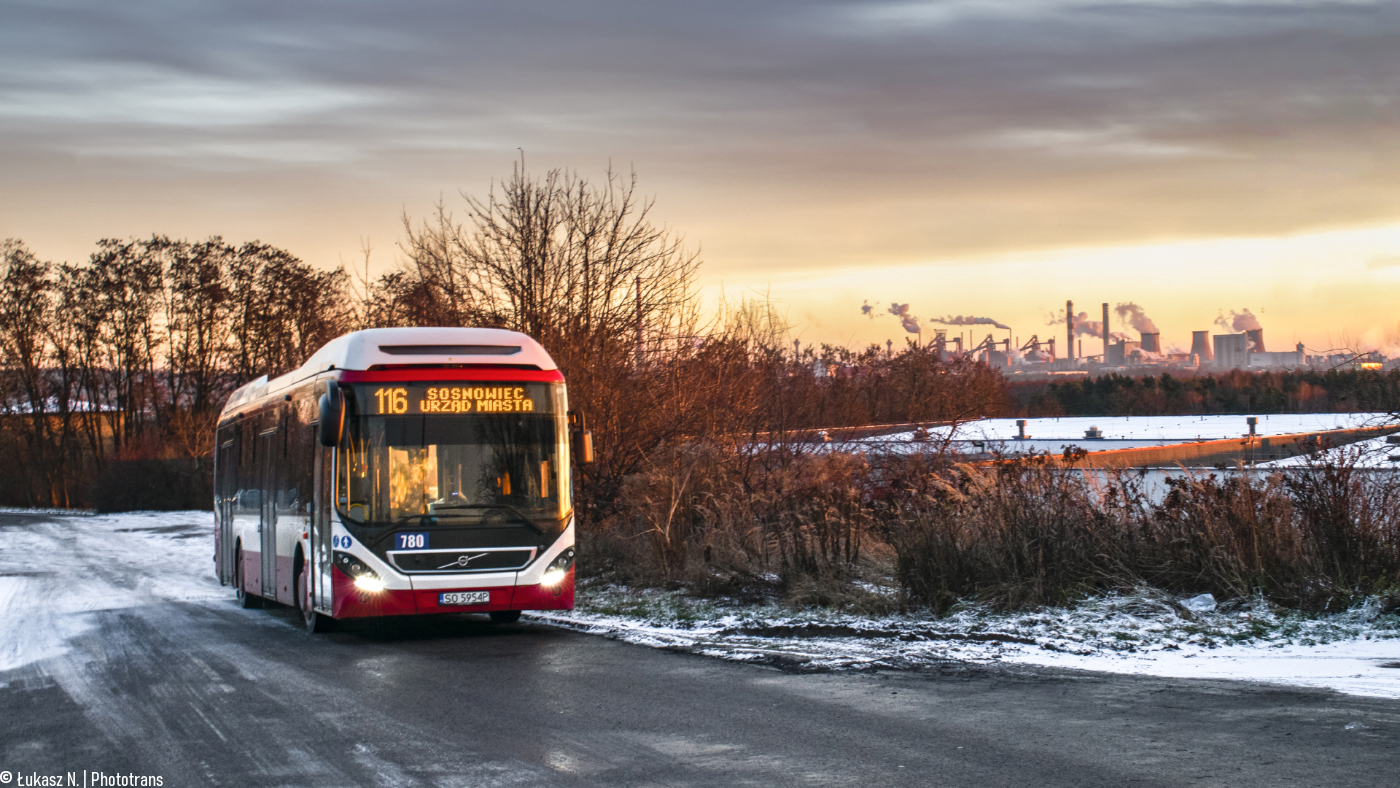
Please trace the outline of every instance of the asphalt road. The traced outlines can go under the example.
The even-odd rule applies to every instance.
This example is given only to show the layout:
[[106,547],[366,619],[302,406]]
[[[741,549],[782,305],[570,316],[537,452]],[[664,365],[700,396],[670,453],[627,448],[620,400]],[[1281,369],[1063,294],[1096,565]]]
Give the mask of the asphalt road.
[[[857,785],[861,786],[1394,785],[1400,780],[1400,702],[1242,684],[953,665],[915,673],[801,674],[651,649],[526,623],[498,627],[466,617],[385,621],[350,626],[330,635],[308,636],[292,609],[240,610],[230,594],[200,600],[134,603],[65,614],[84,617],[52,654],[0,673],[0,769],[28,776],[88,771],[161,776],[163,786],[535,786]],[[68,633],[63,621],[32,614],[45,600],[17,594],[30,577],[17,570],[16,546],[58,540],[51,518],[0,517],[0,592],[0,626],[46,626]],[[89,574],[119,583],[122,560],[94,554],[82,553]],[[69,565],[54,583],[77,584],[87,575]]]

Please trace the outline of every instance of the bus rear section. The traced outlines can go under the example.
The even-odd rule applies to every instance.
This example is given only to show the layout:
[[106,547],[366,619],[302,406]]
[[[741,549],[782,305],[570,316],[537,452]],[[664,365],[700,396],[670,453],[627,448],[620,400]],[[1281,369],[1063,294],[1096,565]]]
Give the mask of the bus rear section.
[[233,584],[245,607],[270,599],[300,607],[312,632],[330,627],[336,619],[445,613],[489,613],[494,621],[514,621],[523,610],[571,610],[574,603],[574,537],[570,445],[583,436],[570,430],[564,379],[544,350],[523,334],[491,329],[406,328],[359,331],[333,341],[297,370],[270,381],[258,380],[233,394],[220,420],[216,458],[216,561],[222,582]]

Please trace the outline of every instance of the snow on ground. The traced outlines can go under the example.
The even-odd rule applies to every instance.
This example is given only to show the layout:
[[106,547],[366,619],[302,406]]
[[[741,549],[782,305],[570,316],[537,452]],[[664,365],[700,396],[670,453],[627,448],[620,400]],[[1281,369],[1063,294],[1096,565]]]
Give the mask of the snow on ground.
[[1260,463],[1254,467],[1267,469],[1274,468],[1302,467],[1309,464],[1328,463],[1347,463],[1359,468],[1374,468],[1393,469],[1400,468],[1400,445],[1389,443],[1387,437],[1374,438],[1348,445],[1324,450],[1312,457],[1300,456]]
[[943,618],[915,615],[878,617],[701,602],[674,592],[632,590],[609,586],[580,590],[578,611],[531,614],[540,620],[633,643],[739,661],[781,665],[802,670],[861,669],[907,669],[953,661],[1023,664],[1181,678],[1220,678],[1332,689],[1352,694],[1400,699],[1400,615],[1381,613],[1375,603],[1337,615],[1313,616],[1277,609],[1260,600],[1219,606],[1208,596],[1176,601],[1151,592],[1095,599],[1076,607],[1010,615],[970,607]]
[[[1027,420],[1025,431],[1028,438],[1054,441],[1073,440],[1084,446],[1085,431],[1097,426],[1106,440],[1151,443],[1225,439],[1245,436],[1249,431],[1245,414],[1192,416],[1090,417],[1037,418]],[[1258,415],[1257,434],[1267,436],[1381,425],[1391,420],[1386,413],[1315,413]],[[953,439],[972,440],[1013,441],[1018,434],[1017,419],[986,419],[960,424],[952,434]],[[913,433],[902,433],[868,439],[872,441],[909,441]],[[951,427],[929,429],[930,434],[937,437],[948,437]]]
[[[1090,426],[1097,426],[1107,439],[1145,439],[1178,441],[1224,439],[1247,435],[1248,429],[1245,415],[1197,415],[1189,416],[1102,417],[1072,417],[1027,419],[1026,433],[1029,437],[1052,438],[1082,438]],[[1265,436],[1379,425],[1390,419],[1386,413],[1259,414],[1256,430],[1259,435]],[[1016,419],[987,419],[963,425],[955,437],[1011,439],[1017,435]]]
[[227,600],[231,591],[220,586],[213,572],[213,513],[196,511],[69,517],[27,525],[0,525],[0,672],[64,652],[68,640],[89,628],[86,613],[177,601]]
[[[1003,616],[972,607],[941,619],[916,615],[878,617],[699,601],[671,592],[583,587],[577,612],[532,614],[533,619],[641,644],[734,660],[788,665],[808,670],[917,667],[953,660],[1041,665],[1175,677],[1242,679],[1332,689],[1355,694],[1400,698],[1400,616],[1380,613],[1375,604],[1332,616],[1311,616],[1274,609],[1261,602],[1215,608],[1212,599],[1170,600],[1148,593],[1098,599],[1073,608]],[[93,611],[180,602],[226,606],[232,591],[219,585],[212,568],[212,515],[206,511],[65,517],[26,525],[0,526],[0,672],[65,652],[72,637],[86,630]]]

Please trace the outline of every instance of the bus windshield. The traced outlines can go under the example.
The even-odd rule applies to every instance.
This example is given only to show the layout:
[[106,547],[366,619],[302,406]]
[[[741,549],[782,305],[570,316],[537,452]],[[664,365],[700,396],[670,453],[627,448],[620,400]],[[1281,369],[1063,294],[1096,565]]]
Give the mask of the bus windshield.
[[354,385],[356,412],[349,420],[337,461],[337,501],[343,517],[360,524],[432,523],[425,518],[450,522],[508,519],[559,520],[570,510],[567,438],[562,384],[539,383],[449,383]]

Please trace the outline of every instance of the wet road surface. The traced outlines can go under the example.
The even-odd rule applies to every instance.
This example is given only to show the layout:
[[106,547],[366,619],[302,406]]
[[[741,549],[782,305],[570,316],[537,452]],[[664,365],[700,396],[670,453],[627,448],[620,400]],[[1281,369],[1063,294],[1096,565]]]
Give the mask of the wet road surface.
[[[328,635],[307,635],[292,609],[241,610],[215,581],[157,583],[163,573],[210,574],[211,564],[152,560],[145,546],[178,539],[189,556],[210,543],[198,526],[156,522],[139,535],[148,541],[122,547],[123,530],[109,522],[0,515],[0,618],[9,669],[0,671],[0,769],[26,776],[91,771],[161,776],[164,786],[659,786],[812,785],[971,786],[1284,785],[1350,786],[1395,784],[1400,763],[1400,702],[1228,682],[1169,680],[1047,670],[954,665],[912,673],[802,674],[650,649],[532,624],[494,626],[471,617],[389,620],[350,625]],[[61,605],[74,594],[86,600],[107,595],[112,604]],[[13,628],[46,628],[49,640],[26,639]],[[85,546],[100,537],[107,549]]]

